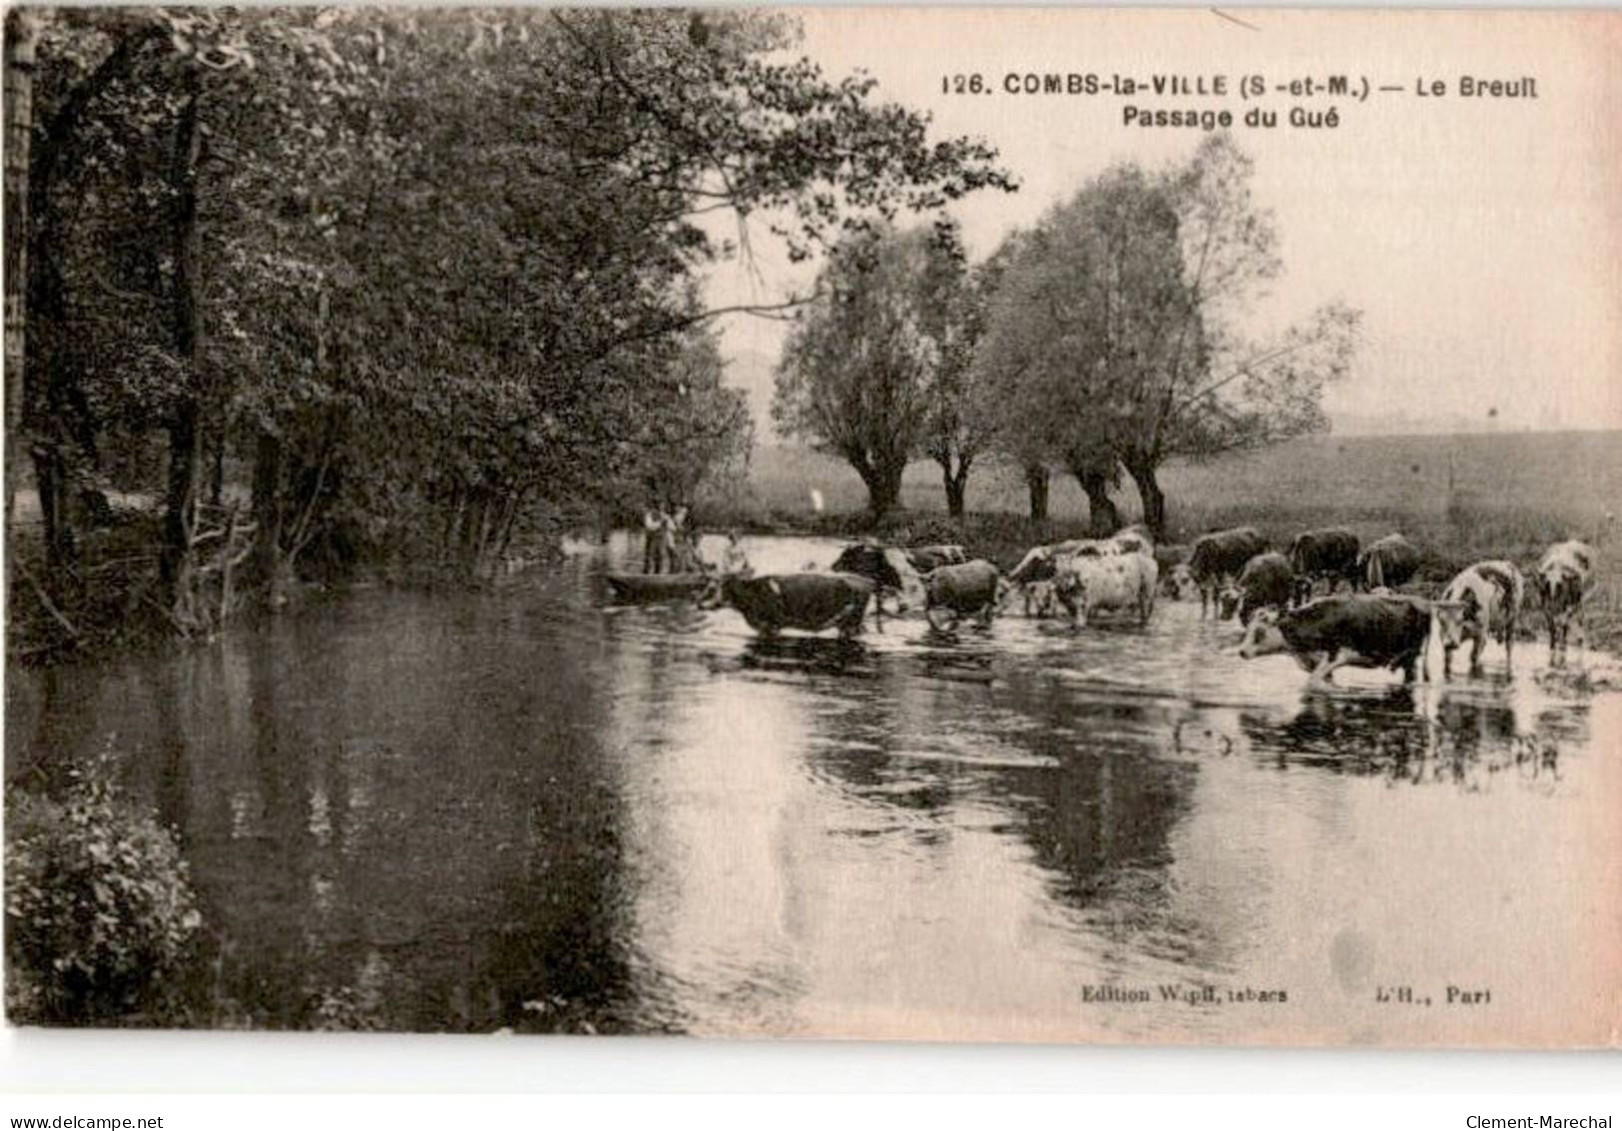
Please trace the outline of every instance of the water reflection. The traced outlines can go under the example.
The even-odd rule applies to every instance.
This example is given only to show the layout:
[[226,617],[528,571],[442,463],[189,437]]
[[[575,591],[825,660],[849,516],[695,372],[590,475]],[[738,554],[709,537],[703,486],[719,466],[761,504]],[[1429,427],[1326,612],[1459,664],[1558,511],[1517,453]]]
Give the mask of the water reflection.
[[[1243,1018],[1084,1010],[1082,986],[1204,979],[1318,978],[1347,922],[1427,923],[1432,968],[1480,962],[1468,915],[1437,921],[1404,846],[1424,827],[1430,865],[1537,916],[1563,887],[1524,882],[1561,865],[1531,831],[1583,793],[1594,732],[1590,699],[1549,699],[1532,680],[1479,679],[1407,689],[1369,680],[1329,693],[1305,692],[1294,665],[1246,665],[1231,654],[1231,633],[1171,604],[1146,628],[1076,631],[1018,617],[941,634],[912,617],[857,639],[754,636],[735,614],[680,604],[604,610],[596,576],[626,552],[618,543],[583,549],[566,570],[467,596],[372,593],[202,649],[93,668],[15,674],[8,687],[7,778],[47,789],[73,761],[113,749],[131,790],[180,832],[214,940],[203,1023],[290,1027],[553,1031],[930,1034],[939,1026],[980,1036],[1247,1032]],[[1494,828],[1513,825],[1517,869],[1489,869],[1478,817],[1460,806],[1493,785]],[[750,548],[763,563],[831,560],[838,544],[785,539]]]

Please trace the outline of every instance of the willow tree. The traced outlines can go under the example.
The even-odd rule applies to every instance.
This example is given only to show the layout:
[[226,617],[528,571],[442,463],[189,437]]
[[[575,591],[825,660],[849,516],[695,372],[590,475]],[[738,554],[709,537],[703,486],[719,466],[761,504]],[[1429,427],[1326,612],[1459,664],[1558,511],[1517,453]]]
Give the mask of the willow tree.
[[1328,304],[1271,340],[1254,340],[1244,329],[1263,288],[1283,270],[1272,216],[1251,197],[1252,163],[1224,133],[1205,140],[1187,163],[1152,172],[1128,163],[1108,170],[1046,216],[1013,267],[991,336],[991,349],[1036,359],[1021,372],[1016,402],[1027,419],[1058,430],[1050,445],[1059,457],[1072,450],[1123,468],[1138,488],[1144,520],[1158,535],[1166,526],[1166,502],[1157,474],[1167,461],[1257,448],[1326,426],[1320,398],[1326,384],[1344,375],[1352,360],[1358,312]]
[[[962,459],[956,411],[941,412],[942,374],[967,369],[950,356],[955,347],[948,337],[950,308],[961,272],[955,245],[927,228],[903,233],[882,226],[850,236],[835,248],[817,281],[819,299],[797,317],[776,372],[773,414],[780,435],[808,440],[816,449],[843,459],[858,473],[868,491],[870,512],[879,517],[898,504],[902,476],[909,461],[932,443],[940,458]],[[944,464],[950,498],[953,486],[951,459]]]

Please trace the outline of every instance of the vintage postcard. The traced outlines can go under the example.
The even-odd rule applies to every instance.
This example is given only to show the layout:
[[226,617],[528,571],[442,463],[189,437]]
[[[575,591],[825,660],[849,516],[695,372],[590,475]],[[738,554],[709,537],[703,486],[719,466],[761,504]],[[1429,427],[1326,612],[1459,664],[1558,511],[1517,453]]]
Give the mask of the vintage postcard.
[[5,1006],[11,1025],[1241,1045],[1591,1048],[1622,1037],[1622,13],[981,9],[20,7],[7,13],[5,52],[6,449]]

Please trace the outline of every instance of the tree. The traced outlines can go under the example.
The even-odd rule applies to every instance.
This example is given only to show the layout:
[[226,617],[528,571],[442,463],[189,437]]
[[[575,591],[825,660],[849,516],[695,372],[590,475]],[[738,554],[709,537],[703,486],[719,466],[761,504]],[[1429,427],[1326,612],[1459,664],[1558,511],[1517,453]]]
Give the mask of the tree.
[[1271,342],[1252,341],[1239,329],[1261,287],[1282,270],[1271,215],[1254,205],[1250,191],[1252,164],[1225,133],[1206,139],[1187,164],[1152,173],[1128,164],[1107,171],[1046,217],[1015,268],[994,336],[994,350],[1036,358],[1020,389],[1026,419],[1063,420],[1054,450],[1091,452],[1090,464],[1120,464],[1138,487],[1145,522],[1159,535],[1166,526],[1166,507],[1157,472],[1169,458],[1199,458],[1266,445],[1325,426],[1320,401],[1323,386],[1345,374],[1352,358],[1358,314],[1331,304]]
[[966,484],[971,469],[992,440],[991,414],[986,411],[988,392],[984,387],[983,372],[974,364],[978,345],[984,333],[988,306],[1006,264],[1005,257],[995,256],[972,270],[966,270],[956,225],[943,223],[935,229],[942,248],[929,259],[923,308],[927,329],[938,345],[939,361],[925,391],[929,406],[922,450],[941,467],[949,517],[960,518],[964,515]]
[[1086,263],[1059,253],[1065,219],[1055,212],[1033,231],[1011,237],[997,253],[1005,260],[1001,281],[987,312],[987,327],[976,360],[986,392],[986,412],[995,430],[997,447],[1022,466],[1032,497],[1032,519],[1045,519],[1049,464],[1055,464],[1074,475],[1089,500],[1090,526],[1098,534],[1112,533],[1120,524],[1119,512],[1109,492],[1119,483],[1119,461],[1107,437],[1110,421],[1085,376],[1091,339],[1075,320],[1073,295],[1085,285]]
[[847,237],[834,251],[818,280],[819,300],[800,315],[788,339],[776,374],[773,414],[780,434],[809,439],[817,449],[837,456],[854,468],[868,489],[871,514],[881,516],[897,505],[903,472],[913,455],[933,443],[952,487],[952,459],[962,459],[950,413],[941,411],[943,396],[933,395],[948,365],[946,337],[956,264],[954,247],[926,228],[904,233],[885,227]]

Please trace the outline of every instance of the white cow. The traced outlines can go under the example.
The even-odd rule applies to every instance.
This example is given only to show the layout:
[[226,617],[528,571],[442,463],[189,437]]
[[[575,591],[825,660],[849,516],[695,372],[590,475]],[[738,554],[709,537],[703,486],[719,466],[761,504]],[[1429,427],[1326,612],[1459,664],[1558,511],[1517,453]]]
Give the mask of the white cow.
[[1517,622],[1524,598],[1524,582],[1520,571],[1509,561],[1492,560],[1477,563],[1460,572],[1445,588],[1439,600],[1433,604],[1436,621],[1436,633],[1443,644],[1443,677],[1450,675],[1453,652],[1466,641],[1471,641],[1470,671],[1480,671],[1480,658],[1489,635],[1501,642],[1506,650],[1506,667],[1512,667],[1513,645]]
[[1053,582],[1054,595],[1081,624],[1086,624],[1095,612],[1136,610],[1141,624],[1147,622],[1152,612],[1159,569],[1151,555],[1136,552],[1109,554],[1097,557],[1082,555],[1073,556],[1060,563]]
[[1583,602],[1594,581],[1595,552],[1583,542],[1573,540],[1555,544],[1543,555],[1533,580],[1547,618],[1550,641],[1550,662],[1553,663],[1557,651],[1564,653],[1571,626],[1576,623],[1580,644],[1586,644],[1586,635],[1582,621]]

